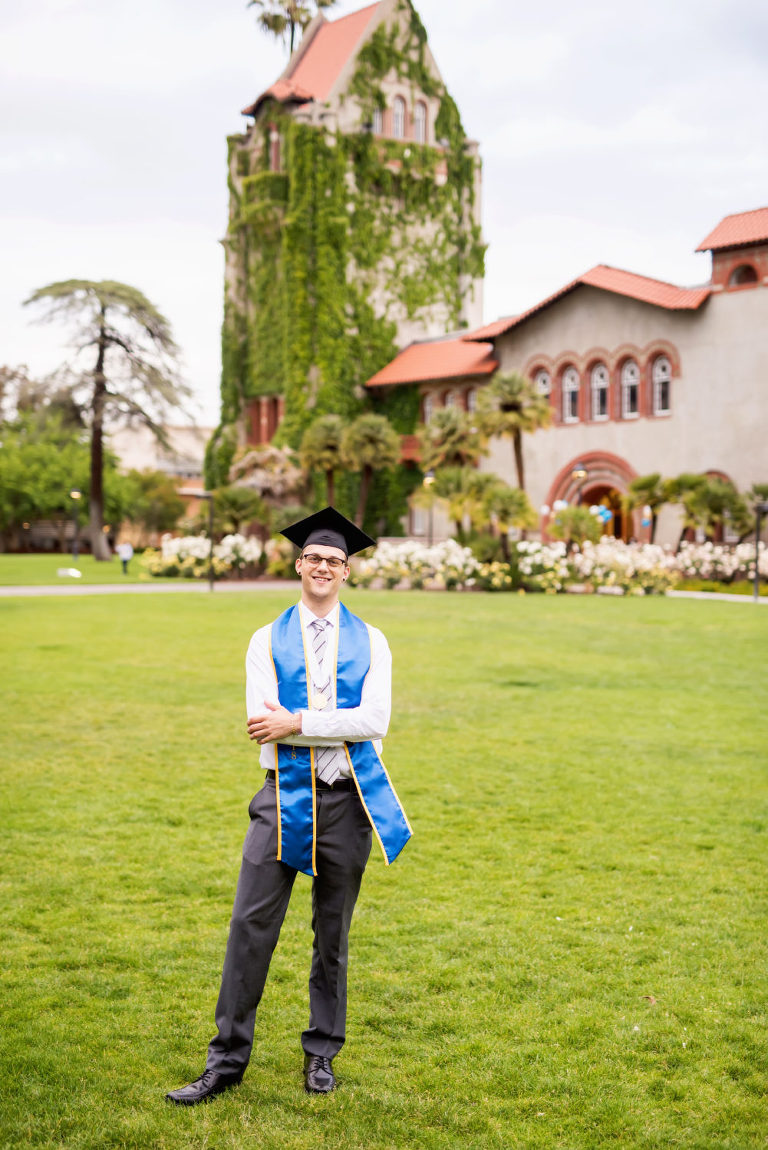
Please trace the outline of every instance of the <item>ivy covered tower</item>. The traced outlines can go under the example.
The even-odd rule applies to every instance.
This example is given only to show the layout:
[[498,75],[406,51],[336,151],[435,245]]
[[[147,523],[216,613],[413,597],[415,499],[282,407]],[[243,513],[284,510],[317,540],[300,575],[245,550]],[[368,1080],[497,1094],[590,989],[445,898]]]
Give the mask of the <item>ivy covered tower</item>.
[[[335,22],[316,15],[280,78],[243,112],[253,118],[245,132],[228,138],[230,209],[226,239],[225,309],[222,342],[222,421],[209,450],[209,481],[222,479],[237,445],[275,440],[296,446],[304,429],[316,416],[332,412],[351,418],[367,402],[362,385],[410,341],[482,323],[483,246],[480,225],[481,172],[476,143],[466,138],[456,106],[447,92],[430,51],[424,27],[409,0],[382,0]],[[388,398],[390,417],[402,432],[411,431],[416,415],[406,391]]]

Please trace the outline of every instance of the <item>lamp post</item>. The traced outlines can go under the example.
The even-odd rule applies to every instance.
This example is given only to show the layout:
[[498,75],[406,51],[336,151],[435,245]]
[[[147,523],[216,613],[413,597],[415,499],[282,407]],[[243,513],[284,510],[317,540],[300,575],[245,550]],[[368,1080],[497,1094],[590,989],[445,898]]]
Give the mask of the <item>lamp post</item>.
[[760,549],[761,519],[763,515],[768,515],[768,501],[762,501],[755,504],[756,525],[755,534],[755,560],[754,583],[754,591],[753,598],[756,603],[759,598],[759,565]]
[[571,478],[578,485],[576,491],[576,497],[575,501],[577,506],[581,505],[581,490],[588,473],[582,462],[578,462],[573,466],[571,473]]
[[213,532],[214,524],[214,493],[212,492],[190,488],[180,488],[178,494],[186,496],[208,501],[208,520],[209,554],[208,577],[210,591],[213,592],[214,588],[213,554],[214,544],[214,536]]
[[435,480],[434,469],[430,469],[424,474],[423,485],[428,491],[430,499],[428,509],[428,545],[431,549],[433,542],[433,515],[434,499],[431,488]]
[[72,516],[73,530],[72,553],[73,562],[77,561],[79,556],[78,537],[78,502],[83,495],[79,489],[74,488],[70,490],[69,495],[72,501]]

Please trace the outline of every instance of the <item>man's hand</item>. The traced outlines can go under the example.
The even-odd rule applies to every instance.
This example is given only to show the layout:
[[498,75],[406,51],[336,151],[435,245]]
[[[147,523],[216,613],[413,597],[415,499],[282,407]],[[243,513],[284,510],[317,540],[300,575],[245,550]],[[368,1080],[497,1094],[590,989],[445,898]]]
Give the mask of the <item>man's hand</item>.
[[248,718],[247,723],[249,738],[261,744],[278,741],[284,741],[289,735],[301,733],[301,713],[294,714],[279,704],[265,701],[265,705],[268,709],[266,713]]

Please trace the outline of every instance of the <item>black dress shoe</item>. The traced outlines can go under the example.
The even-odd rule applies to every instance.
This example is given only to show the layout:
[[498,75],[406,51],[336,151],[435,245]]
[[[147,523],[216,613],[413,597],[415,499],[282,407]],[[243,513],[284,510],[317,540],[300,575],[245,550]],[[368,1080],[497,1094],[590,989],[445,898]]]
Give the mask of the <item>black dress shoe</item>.
[[305,1085],[305,1091],[312,1093],[327,1093],[333,1091],[336,1086],[336,1080],[332,1071],[330,1058],[323,1056],[305,1055],[304,1065]]
[[231,1087],[240,1083],[243,1076],[242,1072],[220,1073],[207,1068],[202,1075],[190,1084],[166,1094],[166,1099],[174,1104],[191,1106],[207,1101]]

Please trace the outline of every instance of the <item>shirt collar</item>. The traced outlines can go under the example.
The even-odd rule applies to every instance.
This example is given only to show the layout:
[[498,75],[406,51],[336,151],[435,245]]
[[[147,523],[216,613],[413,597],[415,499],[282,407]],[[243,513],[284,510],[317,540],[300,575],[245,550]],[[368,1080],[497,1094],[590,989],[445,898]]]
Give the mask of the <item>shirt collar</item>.
[[[320,617],[314,615],[308,607],[300,599],[299,608],[302,621],[305,628]],[[323,617],[325,621],[333,627],[337,626],[340,607],[338,601],[334,607],[328,615]]]

